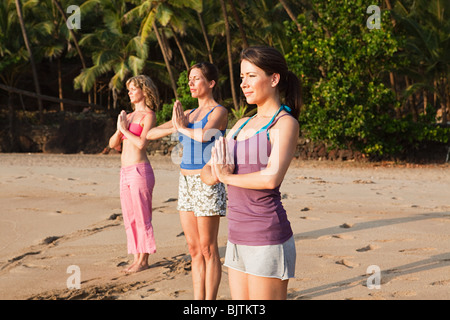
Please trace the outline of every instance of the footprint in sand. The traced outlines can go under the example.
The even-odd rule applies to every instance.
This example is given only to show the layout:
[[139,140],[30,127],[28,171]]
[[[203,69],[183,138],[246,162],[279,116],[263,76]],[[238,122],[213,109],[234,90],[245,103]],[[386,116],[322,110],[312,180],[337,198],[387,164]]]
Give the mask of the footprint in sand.
[[399,298],[405,297],[409,297],[416,296],[417,294],[416,292],[411,290],[406,290],[408,291],[397,291],[392,294],[392,297]]
[[450,279],[446,279],[448,280],[441,280],[434,282],[431,283],[432,286],[446,286],[450,285]]
[[334,235],[331,237],[335,238],[347,240],[352,239],[354,239],[354,236],[343,234],[336,234],[338,235]]
[[353,183],[358,184],[374,184],[376,183],[371,180],[365,180],[357,179],[359,180],[354,180]]
[[375,245],[369,244],[368,246],[357,249],[355,250],[358,252],[364,252],[374,250],[379,248],[379,247]]
[[187,292],[184,290],[178,290],[176,291],[175,291],[171,293],[169,293],[169,295],[175,297],[173,298],[177,298],[180,294],[181,293]]
[[336,260],[336,264],[340,264],[345,266],[349,268],[354,268],[359,266],[359,264],[351,261],[347,259],[342,259],[337,261]]

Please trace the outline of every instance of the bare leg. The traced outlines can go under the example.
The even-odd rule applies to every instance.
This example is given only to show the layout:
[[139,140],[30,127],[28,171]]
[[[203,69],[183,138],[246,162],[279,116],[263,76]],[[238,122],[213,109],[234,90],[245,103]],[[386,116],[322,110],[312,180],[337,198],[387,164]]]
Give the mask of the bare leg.
[[200,240],[201,251],[205,262],[205,300],[214,300],[216,299],[221,277],[221,265],[217,241],[218,232],[219,230],[220,216],[214,216],[212,217],[198,217],[197,220],[198,231]]
[[249,299],[252,300],[286,300],[287,294],[288,280],[283,280],[275,278],[260,277],[252,275],[248,275]]
[[229,284],[231,296],[233,300],[249,300],[248,283],[248,275],[245,273],[228,267],[228,274]]
[[205,297],[205,289],[204,285],[205,279],[205,262],[202,254],[200,248],[200,239],[198,234],[197,219],[192,212],[180,211],[180,219],[181,223],[185,236],[188,246],[189,252],[191,256],[191,269],[193,285],[194,295],[194,300],[203,300]]
[[194,212],[186,212],[180,211],[180,220],[184,231],[190,254],[192,258],[192,276],[194,292],[194,299],[198,300],[202,300],[206,299],[211,300],[216,299],[218,289],[221,277],[221,264],[218,249],[217,240],[220,218],[219,216],[209,217],[195,217]]
[[275,278],[262,277],[251,275],[228,267],[228,273],[231,296],[233,300],[285,300],[287,297],[287,292],[288,280],[282,280]]

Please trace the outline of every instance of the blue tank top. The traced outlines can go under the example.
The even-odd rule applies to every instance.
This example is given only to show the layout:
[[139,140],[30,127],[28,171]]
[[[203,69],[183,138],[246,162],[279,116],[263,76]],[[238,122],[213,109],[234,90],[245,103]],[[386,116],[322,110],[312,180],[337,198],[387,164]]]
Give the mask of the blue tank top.
[[[179,132],[179,140],[183,147],[183,153],[182,160],[180,166],[182,169],[193,170],[202,169],[206,163],[210,160],[211,156],[211,149],[213,146],[213,142],[221,136],[224,136],[226,130],[210,129],[206,134],[206,138],[211,137],[209,141],[205,142],[200,142],[193,139]],[[193,123],[189,122],[187,127],[194,129],[201,128],[203,129],[208,121],[208,115],[218,106],[216,106],[206,114],[203,119],[197,122]],[[190,113],[192,112],[197,109],[193,109]]]

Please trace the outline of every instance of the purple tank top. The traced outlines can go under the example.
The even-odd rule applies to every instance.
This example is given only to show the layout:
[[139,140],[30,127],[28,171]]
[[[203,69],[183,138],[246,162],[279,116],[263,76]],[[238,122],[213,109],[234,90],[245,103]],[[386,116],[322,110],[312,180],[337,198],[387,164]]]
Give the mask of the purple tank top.
[[[228,198],[228,239],[231,243],[236,244],[255,246],[281,244],[288,240],[293,234],[286,212],[281,202],[280,186],[274,189],[266,189],[262,190],[248,189],[229,185],[227,186]],[[235,166],[234,174],[245,174],[260,171],[266,168],[271,151],[271,144],[269,140],[267,132],[283,115],[276,119],[268,128],[243,141],[238,141],[232,138],[227,142],[229,149],[233,151]]]

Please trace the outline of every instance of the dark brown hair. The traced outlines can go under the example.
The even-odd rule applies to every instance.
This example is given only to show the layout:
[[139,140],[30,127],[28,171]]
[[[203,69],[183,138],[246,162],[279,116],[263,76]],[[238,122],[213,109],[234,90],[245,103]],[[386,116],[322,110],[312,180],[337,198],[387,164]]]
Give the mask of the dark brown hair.
[[199,68],[205,78],[209,81],[214,81],[215,83],[214,87],[213,88],[213,96],[215,96],[217,84],[218,84],[218,80],[219,74],[218,69],[215,65],[208,62],[202,62],[194,64],[190,67],[188,73],[188,78],[192,69]]
[[241,53],[240,60],[246,60],[263,70],[264,70],[267,75],[271,75],[275,73],[280,74],[280,80],[278,84],[279,93],[284,93],[284,103],[292,109],[291,113],[297,120],[299,115],[302,103],[301,94],[301,84],[299,79],[293,72],[289,71],[285,58],[279,51],[271,47],[263,46],[254,46],[244,49]]

